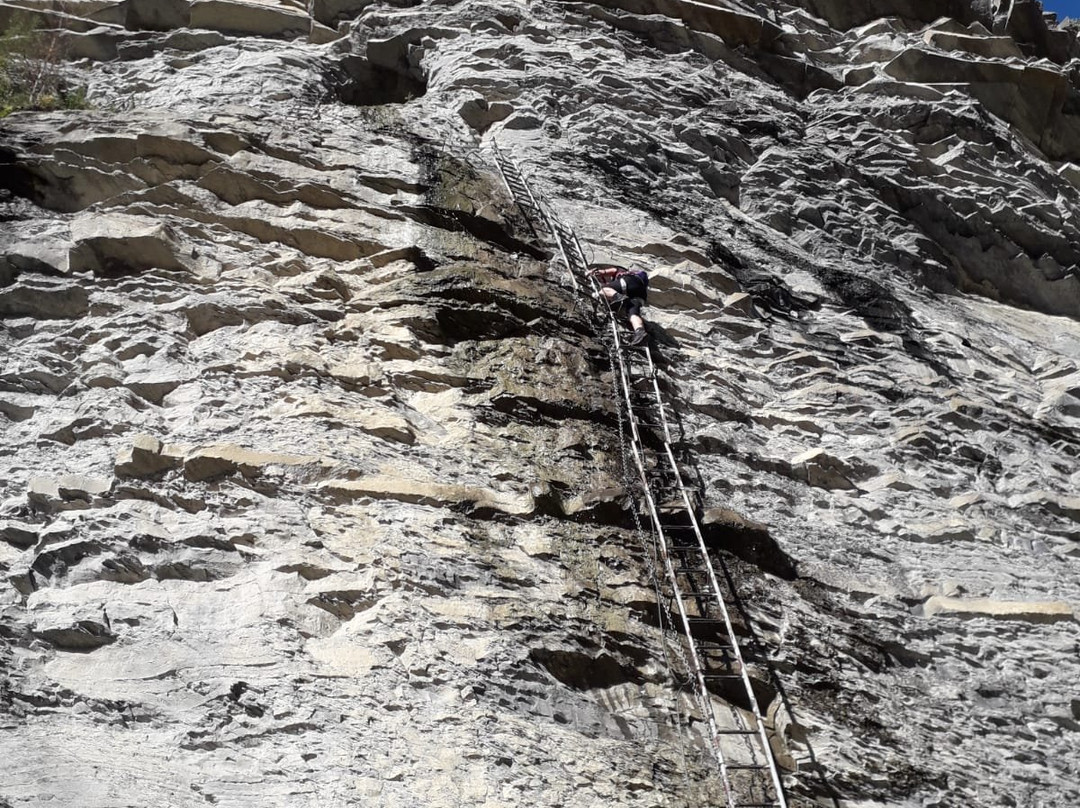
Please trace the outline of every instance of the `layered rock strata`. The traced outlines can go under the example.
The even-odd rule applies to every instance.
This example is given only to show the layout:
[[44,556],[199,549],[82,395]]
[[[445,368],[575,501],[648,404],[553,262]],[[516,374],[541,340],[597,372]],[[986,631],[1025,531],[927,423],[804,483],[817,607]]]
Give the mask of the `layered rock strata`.
[[722,805],[723,790],[660,623],[646,538],[633,529],[608,358],[558,264],[503,192],[485,146],[510,148],[593,258],[649,267],[651,340],[718,560],[729,572],[793,806],[1069,805],[1080,800],[1076,755],[1080,380],[1076,40],[1026,0],[712,2],[253,2],[3,3],[0,20],[27,8],[66,42],[69,81],[88,85],[91,111],[15,114],[0,122],[0,419],[0,569],[0,746],[6,762],[0,805]]

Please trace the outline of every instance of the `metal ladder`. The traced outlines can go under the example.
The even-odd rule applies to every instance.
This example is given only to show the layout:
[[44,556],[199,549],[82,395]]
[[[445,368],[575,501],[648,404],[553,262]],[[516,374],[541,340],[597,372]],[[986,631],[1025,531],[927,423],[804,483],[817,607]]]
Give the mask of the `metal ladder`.
[[[676,446],[660,381],[661,376],[648,346],[628,350],[624,345],[620,325],[607,306],[601,303],[598,312],[607,311],[606,338],[622,399],[619,403],[628,424],[629,453],[638,476],[639,497],[650,522],[664,580],[657,582],[667,602],[667,625],[682,632],[690,687],[699,710],[709,748],[719,767],[727,808],[788,808],[783,786],[766,725],[737,638],[724,596],[700,526],[700,489],[687,485],[676,454]],[[588,263],[574,230],[560,221],[531,185],[511,156],[493,143],[493,153],[504,183],[536,234],[546,233],[558,250],[567,269],[573,290],[581,295],[600,287],[587,273]],[[717,716],[717,700],[731,710],[722,723]]]

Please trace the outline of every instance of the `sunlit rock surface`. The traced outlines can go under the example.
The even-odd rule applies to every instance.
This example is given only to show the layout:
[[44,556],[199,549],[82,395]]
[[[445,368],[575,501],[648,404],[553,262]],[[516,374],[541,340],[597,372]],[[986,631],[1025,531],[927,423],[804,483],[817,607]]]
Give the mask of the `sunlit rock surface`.
[[1080,804],[1080,626],[1080,85],[1080,44],[1029,0],[461,2],[134,0],[125,4],[24,2],[65,43],[69,81],[88,85],[91,111],[15,114],[0,121],[0,723],[0,805],[697,806],[724,803],[693,705],[674,683],[646,551],[627,503],[610,369],[591,316],[501,186],[487,148],[494,140],[513,153],[595,260],[640,263],[652,272],[648,327],[692,479],[702,486],[706,535],[733,575],[742,608],[735,628],[746,637],[793,806],[1052,806]]

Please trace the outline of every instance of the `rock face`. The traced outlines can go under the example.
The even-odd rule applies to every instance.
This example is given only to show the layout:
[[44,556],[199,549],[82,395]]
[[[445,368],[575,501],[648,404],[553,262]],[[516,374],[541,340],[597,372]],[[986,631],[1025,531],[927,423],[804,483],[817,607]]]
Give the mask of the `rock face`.
[[503,190],[486,147],[510,149],[595,260],[642,264],[651,271],[649,332],[718,562],[730,575],[792,806],[1079,805],[1080,543],[1080,45],[1029,0],[521,1],[326,0],[314,3],[132,0],[120,5],[27,3],[69,48],[69,80],[88,85],[91,111],[14,114],[0,121],[0,593],[0,805],[687,806],[725,804],[722,783],[670,661],[678,640],[660,629],[647,537],[633,529],[608,360],[564,273]]

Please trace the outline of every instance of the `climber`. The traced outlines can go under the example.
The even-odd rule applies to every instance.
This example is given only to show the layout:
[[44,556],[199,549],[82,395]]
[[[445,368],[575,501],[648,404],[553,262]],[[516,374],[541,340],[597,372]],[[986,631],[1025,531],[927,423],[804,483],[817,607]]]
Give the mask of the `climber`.
[[631,346],[642,346],[648,338],[641,312],[646,302],[648,287],[648,277],[645,271],[637,268],[631,269],[611,264],[593,264],[588,267],[589,275],[602,284],[598,294],[602,294],[613,313],[625,315],[634,331],[633,336],[628,340]]

